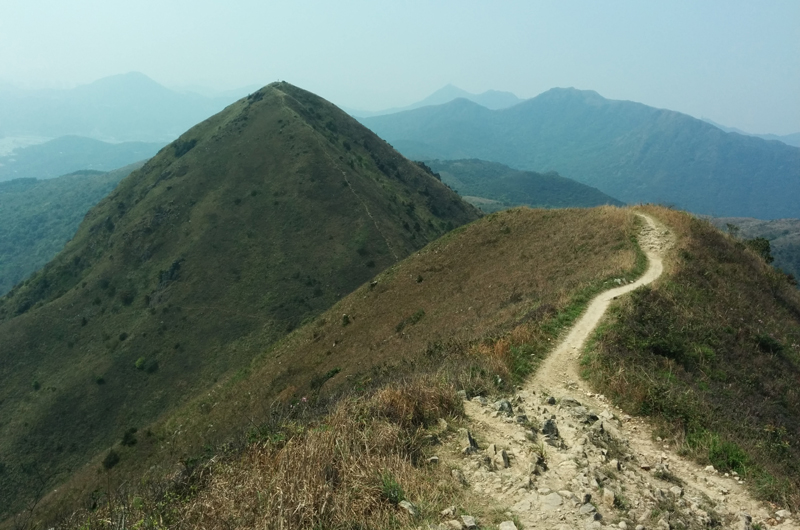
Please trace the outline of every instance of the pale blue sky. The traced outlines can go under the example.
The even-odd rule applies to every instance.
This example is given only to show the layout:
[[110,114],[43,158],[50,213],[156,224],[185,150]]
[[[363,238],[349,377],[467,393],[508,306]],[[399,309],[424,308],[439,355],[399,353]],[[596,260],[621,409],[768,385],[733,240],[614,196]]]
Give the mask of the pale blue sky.
[[319,94],[340,105],[368,110],[407,105],[450,83],[472,92],[494,89],[511,91],[522,97],[532,97],[552,87],[590,88],[609,98],[631,100],[707,118],[751,132],[785,134],[800,130],[800,0],[638,1],[396,1],[359,0],[334,2],[239,0],[8,0],[0,3],[0,80],[26,86],[74,86],[119,73],[137,70],[170,87],[202,85],[222,90],[283,79]]

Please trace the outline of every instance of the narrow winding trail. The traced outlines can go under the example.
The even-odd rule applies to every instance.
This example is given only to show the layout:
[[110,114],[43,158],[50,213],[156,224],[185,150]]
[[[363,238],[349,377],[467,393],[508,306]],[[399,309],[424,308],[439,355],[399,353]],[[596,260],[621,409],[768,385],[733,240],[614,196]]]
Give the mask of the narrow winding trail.
[[645,273],[634,282],[602,292],[594,298],[584,313],[565,338],[551,353],[537,371],[534,377],[525,387],[532,388],[552,388],[553,396],[560,397],[558,382],[568,381],[579,388],[583,388],[584,383],[578,375],[577,362],[585,342],[601,321],[612,300],[637,288],[651,283],[660,277],[663,271],[662,253],[670,244],[669,233],[664,227],[659,228],[652,217],[642,214],[638,214],[646,223],[639,236],[639,245],[647,256],[649,264]]
[[[489,506],[499,507],[508,519],[514,519],[526,529],[572,530],[585,528],[652,529],[688,529],[725,528],[743,530],[774,528],[798,530],[797,515],[755,501],[739,477],[723,474],[680,457],[673,448],[654,436],[651,426],[644,421],[632,418],[608,403],[602,395],[594,394],[578,374],[579,357],[586,340],[600,322],[612,300],[659,278],[663,271],[662,257],[673,241],[670,231],[648,215],[637,213],[645,221],[638,240],[649,261],[647,272],[635,282],[600,293],[531,379],[511,399],[492,402],[481,396],[464,403],[469,425],[451,444],[451,456],[447,459],[455,477],[469,487],[474,498]],[[439,528],[461,528],[459,520],[445,520]],[[467,430],[477,439],[478,448],[469,448]],[[514,528],[509,520],[502,529]]]

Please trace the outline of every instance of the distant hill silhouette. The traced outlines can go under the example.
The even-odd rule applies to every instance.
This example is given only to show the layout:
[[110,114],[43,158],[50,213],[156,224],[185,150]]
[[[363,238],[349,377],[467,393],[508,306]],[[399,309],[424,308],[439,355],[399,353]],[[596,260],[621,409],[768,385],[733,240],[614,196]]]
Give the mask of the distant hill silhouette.
[[457,191],[469,202],[479,207],[487,213],[514,206],[525,205],[533,207],[555,208],[600,206],[606,204],[621,205],[624,204],[596,189],[560,176],[554,172],[543,174],[532,172],[515,170],[501,164],[474,159],[449,161],[435,160],[424,162],[434,171],[440,174],[442,181]]
[[747,136],[757,137],[766,140],[775,140],[796,147],[800,147],[800,132],[786,135],[764,134],[759,134],[749,133],[737,128],[724,126],[706,118],[702,118],[702,120],[715,126],[726,132],[731,132]]
[[714,126],[683,114],[631,102],[605,99],[595,92],[572,89],[553,89],[510,108],[493,111],[462,99],[442,105],[422,108],[396,114],[360,119],[365,124],[407,156],[416,159],[453,159],[476,158],[507,164],[513,168],[543,172],[556,171],[563,176],[594,187],[626,203],[653,202],[676,206],[697,213],[721,216],[745,216],[767,219],[800,216],[800,149],[780,143],[725,132]]
[[286,83],[275,82],[195,126],[130,175],[86,215],[75,236],[53,260],[0,299],[0,460],[0,521],[36,495],[42,480],[52,486],[112,447],[126,431],[143,426],[209,388],[217,380],[245,369],[274,343],[375,275],[453,228],[478,218],[480,213],[418,165],[408,161],[366,128],[327,101]]
[[524,101],[510,92],[493,90],[489,90],[480,94],[473,94],[451,84],[450,83],[422,100],[407,106],[387,109],[378,111],[370,111],[350,109],[345,109],[353,116],[360,117],[377,116],[396,113],[428,106],[444,104],[459,98],[468,100],[490,109],[500,109],[510,107]]
[[79,136],[64,136],[44,143],[16,149],[12,154],[0,158],[0,182],[20,178],[49,179],[81,170],[110,171],[154,156],[165,144],[163,143],[128,142],[113,144]]
[[39,136],[53,138],[68,135],[76,135],[107,141],[170,142],[189,127],[219,111],[234,101],[233,97],[207,97],[192,93],[180,93],[167,89],[141,73],[133,72],[104,78],[89,84],[66,90],[41,90],[27,91],[8,88],[0,89],[0,136]]

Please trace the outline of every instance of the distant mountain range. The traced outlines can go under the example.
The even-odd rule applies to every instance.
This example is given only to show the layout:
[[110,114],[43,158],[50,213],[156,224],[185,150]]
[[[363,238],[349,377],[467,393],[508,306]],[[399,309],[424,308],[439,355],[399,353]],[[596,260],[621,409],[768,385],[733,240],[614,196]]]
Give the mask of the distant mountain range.
[[745,216],[766,219],[800,216],[800,149],[781,143],[725,132],[710,124],[677,112],[653,108],[634,102],[607,100],[595,92],[570,89],[553,89],[510,108],[491,110],[464,99],[384,116],[361,118],[362,122],[408,157],[421,160],[477,158],[506,164],[517,169],[543,172],[554,171],[628,203],[649,202],[676,206],[696,213],[720,216]]
[[64,136],[44,143],[16,149],[12,154],[0,158],[0,182],[20,178],[48,179],[82,170],[108,171],[153,157],[165,144],[161,142],[152,143],[138,142],[126,142],[113,144],[79,136]]
[[707,118],[701,118],[702,120],[715,126],[726,132],[730,132],[759,138],[766,140],[775,140],[796,147],[800,147],[800,132],[786,135],[764,134],[757,134],[749,133],[734,127],[728,127],[717,123]]
[[234,93],[211,97],[188,92],[182,93],[171,90],[157,83],[143,74],[134,72],[104,78],[89,84],[66,90],[21,90],[5,86],[0,88],[0,136],[38,136],[52,138],[68,135],[76,135],[107,141],[120,142],[124,141],[169,142],[191,126],[219,111],[236,100],[238,96]]
[[343,108],[350,114],[356,117],[367,117],[391,114],[424,107],[444,104],[459,98],[471,101],[489,109],[497,110],[513,106],[523,101],[511,92],[493,90],[489,90],[480,94],[473,94],[450,84],[448,84],[424,99],[408,106],[392,108],[379,111],[369,111]]
[[545,208],[591,207],[608,204],[621,206],[623,203],[591,187],[563,177],[554,172],[543,174],[532,172],[515,170],[501,164],[474,159],[448,161],[436,160],[428,161],[427,165],[441,176],[442,181],[462,195],[465,200],[488,213],[520,205]]

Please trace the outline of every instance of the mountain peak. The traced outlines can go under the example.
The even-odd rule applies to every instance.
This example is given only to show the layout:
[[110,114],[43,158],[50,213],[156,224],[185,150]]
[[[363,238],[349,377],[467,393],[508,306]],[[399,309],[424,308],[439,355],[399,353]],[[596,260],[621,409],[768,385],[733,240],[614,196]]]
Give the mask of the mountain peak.
[[[266,86],[185,132],[122,182],[86,216],[74,238],[53,261],[0,299],[0,356],[15,368],[0,372],[0,418],[18,418],[0,425],[0,454],[31,457],[57,475],[80,467],[114,443],[119,426],[144,426],[191,397],[186,390],[208,389],[217,378],[247,367],[251,360],[305,321],[312,319],[367,280],[456,226],[476,219],[480,214],[422,167],[402,157],[380,138],[324,99],[283,81]],[[4,462],[10,469],[0,483],[0,518],[20,506],[32,485],[23,481],[22,461]],[[57,389],[55,400],[38,400],[34,412],[27,407],[32,380]],[[75,448],[61,452],[48,449],[54,443]]]

